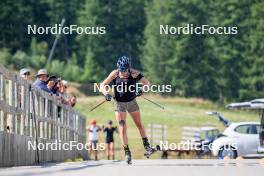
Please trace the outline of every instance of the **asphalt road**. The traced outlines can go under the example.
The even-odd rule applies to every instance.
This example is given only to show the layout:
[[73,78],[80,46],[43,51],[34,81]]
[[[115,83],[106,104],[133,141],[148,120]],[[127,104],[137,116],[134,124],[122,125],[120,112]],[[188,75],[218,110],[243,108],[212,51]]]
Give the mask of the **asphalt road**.
[[37,175],[46,176],[44,175],[53,176],[113,176],[171,176],[188,176],[186,175],[195,176],[229,176],[242,176],[246,175],[249,176],[264,176],[264,164],[260,164],[260,160],[204,160],[206,159],[200,160],[196,159],[192,160],[170,160],[134,160],[132,165],[128,165],[121,161],[109,161],[105,160],[97,161],[70,162],[62,163],[50,163],[37,166],[27,166],[7,168],[0,168],[0,176],[33,176]]

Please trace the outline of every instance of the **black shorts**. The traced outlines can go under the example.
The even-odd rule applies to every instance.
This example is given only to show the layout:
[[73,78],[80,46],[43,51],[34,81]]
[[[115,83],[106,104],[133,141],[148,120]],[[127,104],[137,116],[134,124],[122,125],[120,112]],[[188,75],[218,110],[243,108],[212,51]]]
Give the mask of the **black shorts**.
[[108,144],[114,142],[114,140],[112,139],[106,139],[106,143]]

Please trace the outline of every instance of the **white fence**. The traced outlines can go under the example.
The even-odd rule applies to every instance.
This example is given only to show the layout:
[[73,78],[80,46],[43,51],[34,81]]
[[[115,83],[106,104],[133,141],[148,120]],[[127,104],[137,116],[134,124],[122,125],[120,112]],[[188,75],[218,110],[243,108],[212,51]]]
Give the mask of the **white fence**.
[[158,124],[148,124],[148,127],[147,132],[150,139],[150,142],[152,146],[155,144],[159,145],[161,143],[159,142],[164,142],[166,139],[167,130],[167,126],[166,125]]

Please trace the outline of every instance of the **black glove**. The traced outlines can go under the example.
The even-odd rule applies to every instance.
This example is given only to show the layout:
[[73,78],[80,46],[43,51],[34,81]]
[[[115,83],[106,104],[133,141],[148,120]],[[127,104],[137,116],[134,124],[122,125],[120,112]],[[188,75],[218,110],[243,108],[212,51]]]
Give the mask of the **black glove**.
[[112,97],[110,94],[106,94],[105,97],[106,101],[111,101]]
[[142,95],[143,93],[142,89],[139,89],[136,93],[137,98],[138,97]]

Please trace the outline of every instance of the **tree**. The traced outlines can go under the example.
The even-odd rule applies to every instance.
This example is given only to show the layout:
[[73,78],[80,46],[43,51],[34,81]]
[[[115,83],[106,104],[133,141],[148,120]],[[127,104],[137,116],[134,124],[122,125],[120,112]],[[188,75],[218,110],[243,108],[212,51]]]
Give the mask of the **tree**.
[[[140,0],[127,0],[129,1],[121,0],[116,1],[110,0],[87,0],[84,7],[80,13],[79,19],[79,23],[81,26],[106,27],[106,35],[82,35],[77,38],[80,45],[80,57],[85,58],[85,70],[87,81],[92,77],[96,77],[97,81],[101,80],[112,70],[116,68],[115,66],[117,58],[123,55],[131,56],[134,66],[140,69],[140,64],[139,57],[141,52],[140,47],[142,43],[143,31],[146,21],[145,22],[144,7],[145,3]],[[86,63],[93,64],[96,68],[96,72],[92,71],[86,71],[86,70],[92,68]],[[88,74],[92,72],[92,75]]]
[[264,63],[264,58],[263,54],[264,46],[264,38],[263,40],[264,32],[264,22],[263,18],[264,8],[264,2],[260,1],[256,1],[249,7],[250,12],[250,16],[246,22],[249,29],[247,30],[249,31],[247,37],[245,38],[246,52],[246,57],[247,61],[244,67],[245,76],[241,78],[241,83],[242,85],[240,91],[240,99],[247,100],[255,98],[264,97],[264,71],[262,67]]
[[[31,37],[28,33],[27,28],[28,25],[33,25],[46,24],[49,22],[49,18],[47,17],[48,5],[46,0],[41,0],[37,1],[33,0],[24,0],[18,1],[10,0],[0,1],[0,19],[1,23],[0,28],[1,32],[0,37],[0,48],[4,47],[9,49],[11,53],[15,53],[18,49],[26,51],[30,45],[31,41]],[[42,40],[45,38],[41,37],[40,39]]]
[[212,9],[215,9],[210,12],[211,19],[210,23],[213,25],[217,25],[221,24],[221,26],[231,27],[234,26],[238,28],[238,34],[234,35],[217,35],[213,36],[212,41],[212,47],[213,51],[219,60],[221,66],[218,71],[221,77],[220,87],[222,96],[224,95],[226,101],[237,100],[241,99],[240,97],[241,81],[245,76],[245,69],[248,64],[248,56],[247,51],[250,44],[247,37],[249,33],[249,30],[252,30],[248,22],[250,14],[250,7],[252,4],[252,2],[247,0],[231,0],[223,2],[218,1],[210,4]]
[[[50,23],[51,26],[54,26],[54,24],[60,24],[62,19],[65,18],[66,20],[64,26],[76,25],[78,21],[78,13],[83,5],[84,1],[85,0],[47,0],[49,3],[50,9],[48,12],[48,14],[51,20]],[[77,53],[79,50],[77,43],[76,44],[75,39],[77,35],[76,33],[70,34],[72,35],[66,34],[68,35],[61,34],[60,38],[55,51],[54,58],[65,61],[71,57],[72,53]],[[55,35],[50,37],[52,38],[51,39],[49,45],[51,49],[51,47],[55,39]]]
[[179,1],[175,2],[167,1],[154,1],[150,3],[147,9],[148,24],[145,30],[145,40],[146,40],[144,52],[144,67],[154,83],[165,84],[172,84],[179,92],[183,92],[183,95],[188,96],[199,96],[210,99],[217,100],[218,98],[218,87],[217,82],[218,76],[214,69],[214,67],[218,66],[218,61],[214,54],[210,52],[209,37],[204,35],[160,35],[159,30],[159,24],[174,26],[184,26],[187,24],[194,24],[194,26],[200,26],[208,21],[208,15],[206,11],[207,6],[206,1],[187,0],[189,1]]

